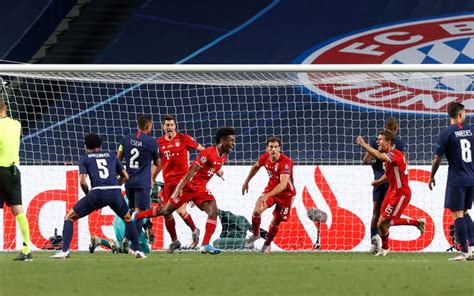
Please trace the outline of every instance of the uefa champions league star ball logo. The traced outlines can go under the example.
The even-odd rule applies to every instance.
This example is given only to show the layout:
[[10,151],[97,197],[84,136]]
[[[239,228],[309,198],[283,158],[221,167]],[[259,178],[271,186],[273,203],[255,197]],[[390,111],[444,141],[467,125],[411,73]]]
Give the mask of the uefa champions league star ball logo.
[[[302,57],[296,59],[304,64],[474,64],[474,13],[455,16],[406,22],[400,24],[385,26],[346,36],[315,47]],[[312,74],[300,74],[299,78],[313,93],[328,99],[340,102],[347,106],[353,106],[392,112],[397,112],[445,115],[447,103],[454,101],[463,102],[468,113],[474,112],[474,70],[473,73],[439,73],[439,75],[431,73],[340,73],[323,77]]]

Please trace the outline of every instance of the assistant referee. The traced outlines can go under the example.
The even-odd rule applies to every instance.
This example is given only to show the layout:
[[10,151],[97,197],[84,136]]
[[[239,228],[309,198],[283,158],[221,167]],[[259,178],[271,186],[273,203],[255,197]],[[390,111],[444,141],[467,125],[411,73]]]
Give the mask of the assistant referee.
[[22,206],[21,187],[21,176],[18,168],[19,164],[19,154],[21,130],[21,126],[20,122],[7,116],[7,106],[3,98],[0,95],[0,208],[3,208],[4,202],[10,207],[18,225],[23,239],[23,246],[19,255],[13,260],[26,261],[32,261],[32,254],[29,246],[30,242],[29,225]]

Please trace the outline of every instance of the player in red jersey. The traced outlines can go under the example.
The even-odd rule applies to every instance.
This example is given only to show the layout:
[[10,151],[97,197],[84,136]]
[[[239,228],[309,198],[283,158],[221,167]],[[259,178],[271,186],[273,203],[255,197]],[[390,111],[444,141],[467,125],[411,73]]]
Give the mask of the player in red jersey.
[[208,217],[206,224],[206,228],[201,249],[201,253],[218,254],[222,251],[213,247],[209,242],[214,232],[217,225],[217,207],[215,199],[211,192],[206,188],[207,182],[216,174],[223,179],[223,172],[221,168],[227,159],[227,155],[233,149],[235,142],[235,130],[230,127],[218,128],[216,135],[216,145],[203,150],[193,162],[185,176],[179,183],[165,206],[161,208],[155,207],[151,209],[137,214],[133,216],[134,221],[148,217],[163,216],[171,215],[177,209],[187,202],[191,201],[203,211],[207,213]]
[[[159,160],[156,175],[162,170],[165,185],[163,193],[163,204],[166,204],[180,181],[186,174],[189,168],[189,150],[194,149],[200,152],[204,150],[204,147],[187,134],[177,132],[177,125],[175,117],[171,115],[168,115],[163,118],[162,125],[164,135],[157,140],[159,149]],[[192,232],[192,242],[189,248],[195,248],[199,242],[200,231],[195,225],[191,216],[186,210],[186,202],[182,206],[175,210],[190,228]],[[170,235],[172,241],[167,250],[168,254],[181,247],[181,244],[177,237],[175,226],[175,221],[173,215],[169,215],[164,217],[166,229]]]
[[372,185],[377,186],[388,180],[389,186],[387,193],[381,207],[381,214],[377,225],[382,242],[382,246],[378,251],[375,256],[386,256],[389,250],[389,228],[393,225],[409,225],[416,226],[422,232],[422,225],[421,221],[408,218],[400,218],[406,206],[408,205],[411,198],[411,190],[409,186],[407,163],[402,152],[393,148],[395,139],[394,133],[389,130],[384,130],[378,133],[377,141],[379,150],[373,148],[363,140],[362,136],[358,136],[356,141],[358,145],[365,149],[369,154],[385,163],[385,174],[379,179],[372,182]]
[[296,191],[294,186],[293,175],[293,161],[287,156],[281,153],[281,139],[274,137],[269,137],[266,142],[266,152],[260,156],[259,160],[254,163],[242,187],[242,195],[248,193],[249,183],[263,165],[265,167],[269,176],[269,180],[267,185],[261,196],[257,200],[253,213],[252,220],[252,229],[253,235],[246,241],[245,246],[252,249],[256,240],[260,238],[260,232],[261,214],[267,209],[276,204],[273,214],[274,217],[270,225],[267,237],[261,250],[267,255],[271,249],[271,243],[278,231],[279,224],[288,220],[291,208]]

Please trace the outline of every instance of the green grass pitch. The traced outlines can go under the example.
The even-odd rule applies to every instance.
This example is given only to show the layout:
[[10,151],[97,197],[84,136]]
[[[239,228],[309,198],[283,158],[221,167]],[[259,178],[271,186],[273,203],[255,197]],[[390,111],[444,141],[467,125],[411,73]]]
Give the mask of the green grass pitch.
[[382,258],[366,253],[283,253],[275,252],[268,255],[245,252],[228,252],[217,255],[205,255],[198,253],[183,253],[167,254],[158,252],[150,254],[147,260],[138,260],[129,255],[98,252],[91,254],[83,252],[71,252],[71,259],[63,260],[48,259],[50,252],[35,252],[33,262],[12,262],[17,253],[3,252],[0,256],[0,295],[186,295],[386,295],[474,295],[474,261],[464,262],[447,262],[454,253],[391,253],[386,257]]

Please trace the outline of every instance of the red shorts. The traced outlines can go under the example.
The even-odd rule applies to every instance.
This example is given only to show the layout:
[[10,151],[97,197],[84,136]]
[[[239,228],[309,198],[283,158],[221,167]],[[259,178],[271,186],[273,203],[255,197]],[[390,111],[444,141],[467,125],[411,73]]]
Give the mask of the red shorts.
[[166,183],[163,191],[162,198],[163,205],[166,205],[167,203],[170,199],[176,188],[178,184],[175,184],[168,186]]
[[182,205],[190,201],[193,201],[195,205],[202,209],[201,205],[205,202],[210,201],[215,201],[215,199],[211,192],[207,189],[194,191],[185,186],[182,191],[182,194],[175,199],[173,199],[169,198],[169,202],[177,209]]
[[281,197],[277,196],[269,197],[266,201],[266,205],[269,209],[271,206],[276,205],[273,214],[275,220],[280,221],[286,222],[288,219],[290,215],[292,205],[294,197],[294,195],[290,195]]
[[384,219],[389,220],[395,219],[400,217],[403,212],[405,208],[409,203],[411,199],[411,191],[407,190],[402,191],[391,191],[387,193],[383,201],[381,208],[381,214]]

